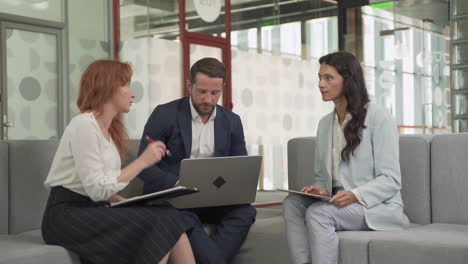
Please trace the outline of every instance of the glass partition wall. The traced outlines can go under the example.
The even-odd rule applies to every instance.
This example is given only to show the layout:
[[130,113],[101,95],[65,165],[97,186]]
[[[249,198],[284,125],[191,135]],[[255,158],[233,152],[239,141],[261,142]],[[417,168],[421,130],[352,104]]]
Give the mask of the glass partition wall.
[[447,12],[449,4],[438,1],[426,1],[421,6],[413,1],[380,1],[380,3],[354,8],[347,12],[355,15],[349,17],[347,22],[354,25],[346,37],[345,49],[359,55],[364,68],[367,86],[373,101],[386,107],[394,116],[399,126],[399,133],[404,134],[431,134],[448,133],[452,132],[450,82],[450,39]]
[[467,54],[468,48],[468,36],[467,32],[468,28],[468,4],[466,1],[456,0],[451,0],[451,20],[452,26],[451,30],[452,42],[452,68],[452,90],[453,106],[452,106],[454,118],[453,119],[454,132],[468,132],[468,58]]
[[85,67],[94,59],[109,58],[109,41],[111,25],[108,20],[111,14],[110,1],[106,0],[84,0],[76,1],[54,0],[20,1],[14,0],[0,1],[0,110],[2,121],[2,128],[0,134],[0,139],[55,139],[60,138],[63,131],[71,118],[79,112],[76,106],[76,96],[78,89],[79,79]]
[[[263,1],[231,0],[232,91],[233,111],[242,117],[249,155],[261,154],[264,158],[264,163],[260,189],[273,189],[287,186],[287,141],[295,136],[315,136],[319,119],[331,110],[332,106],[321,101],[317,86],[318,57],[337,50],[336,4],[319,1]],[[121,27],[122,47],[120,55],[122,59],[132,62],[136,68],[133,85],[138,91],[138,99],[133,111],[128,115],[127,121],[131,138],[140,138],[145,123],[149,115],[156,105],[179,98],[183,95],[181,82],[182,74],[181,44],[179,40],[178,1],[121,1]],[[202,19],[193,1],[186,1],[186,17],[189,31],[225,37],[224,27],[207,25]],[[211,57],[219,57],[219,50],[193,45],[190,50],[192,58]],[[221,7],[219,16],[216,21],[223,21],[225,8]]]
[[[466,102],[462,82],[465,70],[458,62],[463,58],[464,37],[462,29],[454,36],[456,47],[451,51],[460,56],[450,59],[448,9],[446,1],[431,0],[419,1],[370,1],[378,3],[347,10],[346,23],[349,31],[343,37],[338,34],[340,21],[337,0],[231,0],[232,99],[234,112],[240,115],[243,121],[249,153],[264,155],[264,167],[260,184],[261,190],[287,186],[287,141],[293,137],[315,136],[318,120],[334,108],[332,104],[322,102],[317,86],[318,58],[338,49],[342,39],[344,49],[354,53],[361,59],[372,101],[385,106],[395,116],[401,133],[446,133],[452,130],[451,111],[456,111],[458,127],[463,127]],[[16,52],[13,42],[42,43],[29,47],[24,61],[33,60],[31,67],[44,63],[43,74],[32,71],[17,78],[2,78],[2,89],[12,86],[10,93],[5,93],[11,102],[2,102],[2,117],[10,112],[3,124],[35,128],[32,113],[47,112],[51,117],[44,123],[44,138],[59,137],[63,128],[78,111],[75,101],[81,73],[91,60],[110,57],[111,50],[109,41],[112,36],[112,0],[85,0],[75,1],[45,0],[41,1],[3,1],[0,5],[0,24],[4,25],[2,52],[12,59],[5,63],[11,71],[22,57],[11,58]],[[134,75],[132,85],[136,94],[135,105],[126,120],[131,138],[140,138],[144,124],[155,106],[183,96],[182,71],[182,46],[179,39],[179,1],[167,0],[121,0],[116,2],[120,4],[120,59],[133,63]],[[185,0],[187,30],[225,38],[224,25],[225,5],[211,5],[209,10],[200,7],[200,1]],[[190,51],[192,64],[196,58],[208,56],[220,58],[220,50],[192,44]],[[451,11],[454,18],[453,27],[463,28],[464,1],[452,0],[458,5]],[[21,26],[13,28],[7,23],[22,23],[50,28],[41,33]],[[455,65],[453,78],[456,92],[451,93],[450,62]],[[22,99],[32,103],[13,108],[15,101]],[[41,135],[34,132],[14,135],[25,138]],[[37,104],[47,110],[36,111],[25,109]],[[49,47],[48,51],[40,51],[40,47]],[[32,34],[24,34],[28,29]]]
[[[232,97],[233,111],[242,117],[249,154],[263,154],[264,162],[260,188],[268,190],[287,186],[287,143],[292,137],[315,136],[318,120],[333,109],[333,104],[322,102],[318,89],[318,58],[331,52],[337,51],[339,46],[338,27],[339,23],[337,2],[330,0],[273,0],[231,0]],[[447,133],[451,131],[451,116],[448,18],[441,15],[435,15],[414,11],[418,8],[413,1],[389,2],[360,7],[348,12],[347,23],[350,30],[344,38],[346,42],[345,49],[354,53],[361,59],[372,101],[387,107],[397,120],[400,133],[423,134]],[[139,98],[132,113],[128,117],[131,138],[140,138],[144,124],[155,106],[183,96],[181,45],[179,38],[178,1],[139,1],[121,0],[121,18],[122,42],[121,58],[132,62],[135,68],[134,85]],[[186,0],[186,17],[189,31],[225,37],[224,27],[208,25],[202,21],[199,11],[192,0]],[[219,57],[219,52],[194,46],[190,52],[197,58],[206,56]],[[441,13],[447,10],[449,6],[436,6],[440,1],[425,1],[421,9]],[[224,9],[221,5],[219,15],[216,19],[223,23]]]

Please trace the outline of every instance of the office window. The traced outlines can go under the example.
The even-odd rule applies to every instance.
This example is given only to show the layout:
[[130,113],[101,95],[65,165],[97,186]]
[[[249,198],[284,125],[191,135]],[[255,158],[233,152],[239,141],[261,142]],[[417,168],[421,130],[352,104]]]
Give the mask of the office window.
[[423,21],[401,16],[388,11],[370,7],[363,7],[363,65],[366,75],[367,87],[373,101],[386,107],[394,116],[400,128],[400,133],[446,133],[451,131],[450,110],[450,96],[448,38],[443,29]]
[[280,50],[282,54],[289,55],[301,56],[301,25],[299,22],[284,24],[280,25]]
[[257,49],[257,29],[255,28],[251,28],[253,29],[248,29],[244,30],[236,31],[231,32],[231,46],[239,49],[242,50]]

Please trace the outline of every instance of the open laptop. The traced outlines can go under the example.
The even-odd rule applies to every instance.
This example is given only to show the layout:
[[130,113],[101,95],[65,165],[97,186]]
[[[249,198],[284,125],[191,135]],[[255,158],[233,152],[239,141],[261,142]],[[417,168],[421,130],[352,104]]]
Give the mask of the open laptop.
[[198,159],[185,159],[181,161],[179,185],[189,188],[197,188],[200,192],[184,197],[179,197],[168,200],[173,206],[180,209],[187,208],[209,207],[242,204],[249,204],[255,201],[258,182],[262,158],[261,156],[236,156],[232,157],[222,157]]

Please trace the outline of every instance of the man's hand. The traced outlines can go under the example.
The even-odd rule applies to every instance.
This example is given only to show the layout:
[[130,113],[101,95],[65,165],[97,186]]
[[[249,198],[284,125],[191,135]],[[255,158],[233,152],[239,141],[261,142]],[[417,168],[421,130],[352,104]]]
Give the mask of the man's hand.
[[339,207],[345,207],[353,203],[358,202],[358,200],[356,196],[355,196],[353,192],[349,191],[341,190],[343,191],[338,191],[330,200],[329,202]]
[[303,187],[300,191],[302,192],[314,194],[325,196],[327,196],[327,192],[319,187],[311,185],[312,186],[307,186]]

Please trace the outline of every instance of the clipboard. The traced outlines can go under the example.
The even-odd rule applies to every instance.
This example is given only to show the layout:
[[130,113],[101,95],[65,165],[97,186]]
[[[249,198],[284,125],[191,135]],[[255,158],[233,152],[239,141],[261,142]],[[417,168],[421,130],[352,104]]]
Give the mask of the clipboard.
[[165,200],[177,197],[192,194],[200,191],[196,188],[189,188],[181,186],[177,186],[172,188],[157,192],[152,193],[127,199],[123,201],[111,203],[107,206],[111,207],[115,207],[122,206],[139,203],[145,205],[151,205],[154,201],[161,200]]
[[320,195],[308,193],[297,191],[292,190],[280,189],[279,188],[276,190],[280,191],[292,193],[299,194],[311,197],[324,201],[328,201],[332,198],[331,197]]

